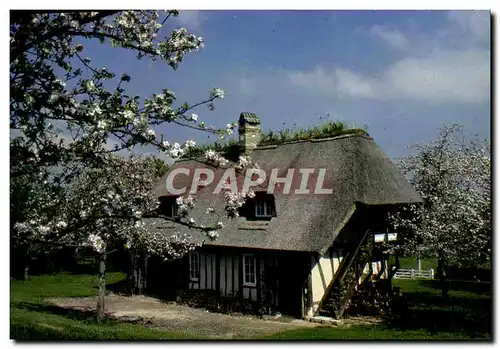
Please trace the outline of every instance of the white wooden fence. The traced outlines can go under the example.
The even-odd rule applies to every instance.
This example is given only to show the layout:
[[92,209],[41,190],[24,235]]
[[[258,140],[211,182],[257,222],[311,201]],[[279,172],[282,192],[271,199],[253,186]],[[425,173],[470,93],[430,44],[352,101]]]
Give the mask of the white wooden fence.
[[434,277],[434,270],[432,269],[426,270],[404,269],[398,269],[394,275],[394,278],[401,279],[419,279],[417,278],[424,279],[433,279]]

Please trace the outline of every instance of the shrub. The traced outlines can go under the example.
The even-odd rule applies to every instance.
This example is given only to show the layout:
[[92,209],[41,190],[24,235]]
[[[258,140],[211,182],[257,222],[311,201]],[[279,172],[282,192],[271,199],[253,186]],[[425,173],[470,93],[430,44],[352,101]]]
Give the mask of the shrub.
[[202,308],[212,312],[224,313],[228,314],[233,313],[239,313],[260,316],[267,314],[267,306],[261,302],[253,301],[241,297],[241,293],[238,291],[228,293],[225,297],[220,291],[219,293],[215,290],[191,290],[187,291],[182,291],[177,298],[177,303],[196,308]]
[[349,314],[364,315],[380,315],[398,317],[407,316],[409,307],[408,302],[399,287],[390,287],[392,286],[389,280],[372,282],[371,281],[367,282],[364,287],[360,287],[354,296],[352,297],[350,305],[347,311]]

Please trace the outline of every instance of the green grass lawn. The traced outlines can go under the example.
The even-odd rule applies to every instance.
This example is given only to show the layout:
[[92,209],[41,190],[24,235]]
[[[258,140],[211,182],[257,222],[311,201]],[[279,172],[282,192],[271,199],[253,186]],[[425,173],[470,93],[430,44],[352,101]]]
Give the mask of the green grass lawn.
[[[136,324],[121,323],[111,320],[107,320],[101,325],[96,324],[93,315],[86,314],[78,311],[66,311],[46,303],[45,298],[56,297],[81,297],[97,295],[97,281],[95,276],[64,274],[36,276],[27,281],[11,281],[10,294],[10,339],[25,340],[105,340],[109,339],[124,340],[188,339],[193,338],[182,334],[166,332]],[[125,277],[120,273],[108,273],[107,278],[108,283],[118,282]]]
[[449,300],[444,299],[441,295],[440,286],[438,280],[403,280],[399,279],[392,281],[394,285],[400,287],[409,300],[411,312],[410,318],[372,326],[355,326],[348,328],[337,328],[327,327],[302,329],[284,332],[265,337],[265,339],[315,340],[417,340],[491,340],[491,313],[492,306],[490,285],[470,282],[454,282],[450,284]]
[[[484,289],[484,284],[478,285],[471,283],[452,284],[449,300],[444,300],[440,295],[439,284],[433,280],[395,280],[394,284],[402,288],[411,303],[411,318],[397,323],[369,326],[307,328],[277,333],[260,339],[287,339],[320,340],[347,339],[368,340],[372,339],[393,340],[418,340],[429,339],[436,340],[491,339],[491,293]],[[107,320],[101,325],[96,324],[92,314],[66,310],[51,305],[44,299],[52,297],[76,297],[95,296],[97,292],[95,275],[63,274],[36,276],[27,281],[11,281],[10,330],[11,338],[19,340],[102,340],[110,339],[121,340],[196,339],[191,336],[168,332],[138,324],[122,323],[112,320]],[[125,276],[120,273],[108,273],[106,282],[113,283],[122,280]]]
[[[405,269],[418,269],[418,266],[416,257],[409,257],[405,258],[399,258],[400,264],[400,268]],[[435,259],[422,259],[421,262],[421,269],[424,270],[434,269],[435,273],[437,270],[437,260]]]

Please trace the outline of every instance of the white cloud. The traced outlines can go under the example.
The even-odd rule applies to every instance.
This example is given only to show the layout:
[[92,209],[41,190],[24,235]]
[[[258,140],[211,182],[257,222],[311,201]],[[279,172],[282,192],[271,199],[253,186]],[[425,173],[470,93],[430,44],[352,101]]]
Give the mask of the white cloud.
[[[451,11],[448,15],[445,28],[436,32],[434,37],[427,37],[427,44],[417,41],[413,42],[395,29],[389,30],[379,26],[372,27],[370,33],[383,39],[392,47],[401,49],[405,46],[413,48],[408,55],[371,74],[362,73],[340,67],[317,67],[311,71],[287,73],[289,82],[293,85],[315,90],[328,95],[383,100],[412,100],[431,104],[454,103],[475,103],[488,101],[490,97],[490,54],[489,47],[480,47],[472,43],[489,38],[489,14],[485,12],[473,12]],[[435,40],[439,37],[454,38],[461,37],[462,41]],[[419,50],[423,47],[431,48],[424,51]],[[450,41],[455,46],[450,46]]]
[[348,70],[338,68],[335,71],[335,75],[339,92],[342,94],[358,96],[366,98],[373,98],[377,96],[377,91],[376,93],[375,86],[370,81],[355,73]]
[[374,25],[370,30],[370,34],[384,41],[389,47],[400,50],[404,50],[408,48],[409,44],[409,39],[400,31],[394,28],[391,28],[378,25]]
[[489,11],[462,11],[458,10],[456,11],[448,11],[448,20],[451,22],[449,23],[458,25],[461,29],[463,34],[471,35],[477,38],[485,40],[489,40],[490,36],[490,19],[491,17]]
[[197,30],[201,29],[202,21],[202,15],[201,11],[195,10],[180,10],[179,13],[178,17],[176,18],[180,25],[187,28],[188,29],[193,30]]

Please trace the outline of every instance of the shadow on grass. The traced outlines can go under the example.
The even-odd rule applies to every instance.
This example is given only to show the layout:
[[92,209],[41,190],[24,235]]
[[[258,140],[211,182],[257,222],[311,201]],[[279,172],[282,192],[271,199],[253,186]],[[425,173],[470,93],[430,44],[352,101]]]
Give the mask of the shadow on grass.
[[[492,314],[491,285],[480,284],[471,282],[454,282],[450,283],[450,290],[470,292],[466,297],[452,292],[449,297],[444,297],[437,293],[421,291],[403,292],[407,300],[409,309],[402,315],[386,322],[389,327],[402,330],[425,329],[431,333],[446,332],[458,332],[466,334],[471,337],[491,337],[492,331]],[[440,283],[436,280],[415,280],[416,285],[425,288],[440,289]],[[478,295],[478,297],[470,296],[470,293]]]
[[[459,291],[468,292],[476,294],[486,294],[491,293],[492,287],[490,282],[481,282],[467,281],[453,280],[449,280],[448,283],[450,291]],[[414,282],[418,282],[422,286],[438,290],[441,291],[441,284],[439,280],[414,280]]]
[[474,314],[462,309],[423,309],[413,308],[407,316],[390,320],[385,324],[391,328],[401,330],[413,330],[424,329],[433,334],[440,332],[450,332],[463,333],[475,338],[482,337],[490,337],[492,332],[491,319],[489,314]]
[[[29,302],[21,302],[16,305],[17,309],[22,309],[44,313],[47,313],[64,317],[68,319],[74,320],[91,324],[96,324],[96,310],[90,310],[66,308],[55,305],[35,303]],[[105,318],[102,322],[102,324],[109,325],[123,323],[117,320],[109,318]],[[126,321],[132,323],[140,322],[138,321]]]
[[492,305],[491,298],[475,298],[455,297],[451,296],[447,298],[440,295],[436,295],[431,293],[423,293],[405,293],[410,307],[421,307],[423,306],[437,308],[445,308],[447,309],[455,307],[465,308],[472,312],[488,310],[490,309]]
[[17,324],[11,324],[10,329],[10,339],[16,340],[17,342],[34,341],[45,341],[49,340],[54,341],[63,341],[72,340],[76,337],[66,331],[62,331],[56,327],[57,328],[53,328],[48,326],[41,326],[37,324],[33,324],[29,323],[23,324],[15,323]]

